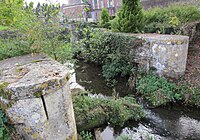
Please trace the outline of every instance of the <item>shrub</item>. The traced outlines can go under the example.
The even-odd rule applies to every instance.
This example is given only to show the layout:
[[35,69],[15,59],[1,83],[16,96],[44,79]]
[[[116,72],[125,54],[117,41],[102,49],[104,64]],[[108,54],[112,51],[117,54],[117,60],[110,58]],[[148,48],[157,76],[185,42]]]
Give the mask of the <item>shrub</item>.
[[138,105],[136,101],[133,97],[125,97],[117,99],[115,99],[93,98],[86,95],[84,95],[80,94],[73,97],[73,103],[76,121],[78,125],[87,123],[87,125],[91,124],[91,122],[95,122],[95,119],[100,120],[102,120],[102,117],[105,118],[104,122],[99,122],[102,123],[109,122],[113,125],[118,126],[123,126],[125,122],[131,119],[134,120],[138,120],[145,116],[142,107],[143,106]]
[[143,18],[142,6],[141,5],[140,0],[122,0],[122,8],[118,13],[119,20],[118,20],[120,28],[120,31],[123,32],[137,32],[141,31],[142,28]]
[[81,46],[83,48],[82,55],[83,56],[90,61],[102,65],[103,71],[103,75],[106,79],[110,79],[120,75],[121,76],[129,75],[132,73],[133,67],[132,61],[129,53],[132,48],[136,46],[138,47],[141,46],[141,45],[136,38],[120,33],[114,33],[103,30],[94,30],[88,35],[90,39],[82,40],[81,40],[77,46]]
[[32,51],[30,47],[29,48],[30,42],[26,40],[25,40],[20,37],[16,38],[12,38],[4,39],[0,38],[0,47],[1,45],[0,52],[0,60],[1,60],[12,57],[17,56],[18,56],[30,53]]
[[104,8],[103,7],[101,15],[101,19],[100,23],[102,27],[106,28],[110,28],[110,22],[109,24],[110,17],[108,11],[108,9]]
[[158,76],[152,75],[141,76],[140,78],[137,82],[137,92],[139,92],[151,105],[156,106],[162,105],[167,103],[168,102],[185,101],[183,102],[187,105],[194,105],[198,107],[200,107],[200,90],[199,88],[191,87],[188,85],[177,85],[174,83],[168,81],[167,79],[163,78],[159,78]]
[[183,98],[183,97],[179,88],[179,87],[176,86],[176,84],[169,82],[164,78],[160,78],[154,75],[146,75],[148,76],[144,76],[137,81],[137,92],[138,92],[146,99],[148,100],[151,105],[156,106],[162,105],[167,103],[168,102],[172,102],[178,100],[182,100]]
[[110,22],[112,31],[117,32],[120,30],[119,21],[118,23],[119,17],[117,16],[112,20]]
[[198,7],[191,5],[171,5],[171,6],[164,8],[155,8],[145,11],[144,12],[144,16],[145,32],[152,32],[169,33],[173,33],[180,32],[183,25],[188,22],[192,22],[198,20],[200,20],[200,11],[198,8]]

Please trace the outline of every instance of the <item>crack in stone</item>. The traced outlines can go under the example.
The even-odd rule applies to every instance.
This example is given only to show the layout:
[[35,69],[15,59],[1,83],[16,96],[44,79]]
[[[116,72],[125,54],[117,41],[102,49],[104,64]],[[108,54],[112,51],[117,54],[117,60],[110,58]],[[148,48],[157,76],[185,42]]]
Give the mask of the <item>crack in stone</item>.
[[49,118],[46,105],[45,102],[44,96],[42,94],[41,97],[44,109],[46,115],[47,121]]

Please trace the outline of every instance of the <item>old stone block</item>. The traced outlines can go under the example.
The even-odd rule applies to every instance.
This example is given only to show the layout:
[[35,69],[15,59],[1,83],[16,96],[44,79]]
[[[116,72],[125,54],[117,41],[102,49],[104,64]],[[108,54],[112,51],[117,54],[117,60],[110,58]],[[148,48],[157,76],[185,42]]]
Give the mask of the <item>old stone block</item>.
[[151,67],[155,68],[157,73],[161,76],[163,76],[173,78],[178,78],[183,75],[186,69],[186,63],[187,59],[188,47],[189,37],[187,36],[173,35],[168,35],[150,34],[140,34],[135,36],[146,41],[146,43],[149,43],[149,48],[145,47],[144,51],[149,53],[144,54],[146,55],[141,59],[145,60],[149,60],[145,63],[149,63],[149,67]]
[[0,85],[4,85],[6,86],[1,86],[0,101],[1,108],[6,112],[11,121],[15,126],[17,131],[27,140],[37,139],[48,140],[57,140],[76,139],[76,128],[73,109],[71,96],[71,92],[69,88],[69,73],[66,68],[66,67],[55,61],[43,55],[37,55],[35,56],[28,55],[24,56],[12,58],[6,60],[0,61],[0,68],[2,72],[0,79]]

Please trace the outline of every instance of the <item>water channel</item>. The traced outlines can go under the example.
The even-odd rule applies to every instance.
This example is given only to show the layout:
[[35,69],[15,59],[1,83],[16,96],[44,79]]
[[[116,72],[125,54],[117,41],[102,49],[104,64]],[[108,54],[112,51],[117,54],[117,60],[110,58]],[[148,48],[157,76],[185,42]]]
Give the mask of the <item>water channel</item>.
[[[153,109],[145,109],[146,115],[146,119],[142,120],[138,122],[132,121],[127,122],[124,127],[119,127],[115,128],[111,126],[107,125],[99,128],[100,134],[103,140],[115,140],[113,139],[121,140],[125,140],[121,138],[127,136],[133,140],[200,140],[200,110],[198,109],[184,107],[178,104],[173,104],[172,106],[166,107],[161,107]],[[101,68],[95,64],[91,64],[81,61],[77,63],[78,67],[76,69],[76,74],[77,82],[88,90],[91,90],[92,93],[98,94],[102,94],[105,96],[112,96],[113,89],[105,82],[101,72]],[[127,79],[125,78],[121,78],[120,81],[116,87],[116,92],[120,92],[120,96],[124,96],[131,93],[126,83]]]

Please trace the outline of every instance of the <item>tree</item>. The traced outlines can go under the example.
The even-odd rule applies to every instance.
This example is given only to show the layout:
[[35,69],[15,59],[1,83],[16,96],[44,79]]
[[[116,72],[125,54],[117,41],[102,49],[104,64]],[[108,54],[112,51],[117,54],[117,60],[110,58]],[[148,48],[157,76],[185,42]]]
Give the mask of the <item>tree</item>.
[[108,9],[104,8],[102,10],[101,18],[101,22],[100,23],[102,27],[107,27],[107,25],[110,19],[109,12],[108,14]]
[[0,3],[0,24],[7,25],[14,24],[19,20],[20,20],[23,14],[23,10],[22,10],[24,3],[24,1],[22,0],[1,0]]
[[118,21],[120,29],[118,29],[122,32],[137,32],[141,31],[143,27],[143,22],[142,24],[143,19],[143,15],[142,8],[140,1],[141,0],[122,0],[122,8],[118,13],[119,20]]

